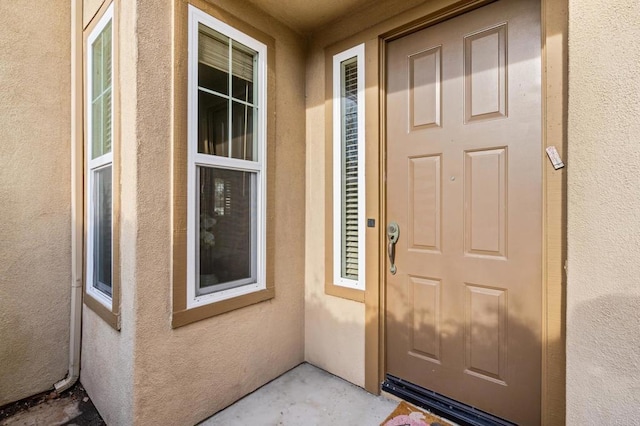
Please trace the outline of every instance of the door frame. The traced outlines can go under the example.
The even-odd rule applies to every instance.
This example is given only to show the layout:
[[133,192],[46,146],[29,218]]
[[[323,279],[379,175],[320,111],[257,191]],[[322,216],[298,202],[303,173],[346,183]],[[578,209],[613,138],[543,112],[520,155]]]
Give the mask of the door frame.
[[[382,25],[376,37],[366,40],[367,68],[366,87],[378,87],[378,92],[367,94],[367,134],[375,134],[378,144],[373,148],[377,155],[367,152],[367,183],[368,188],[376,188],[367,195],[367,210],[374,210],[376,203],[379,223],[376,241],[367,239],[367,274],[369,283],[365,292],[365,389],[377,395],[385,376],[385,338],[386,234],[386,130],[385,121],[386,50],[388,42],[495,1],[493,0],[467,0],[450,3],[418,19],[409,19],[416,14],[404,14],[406,22],[392,18],[393,28],[385,31],[387,25]],[[542,258],[542,356],[541,399],[542,423],[546,425],[565,423],[565,333],[566,289],[565,285],[566,235],[567,168],[555,171],[547,159],[543,159],[542,185],[543,189]],[[542,149],[540,155],[545,156],[544,147],[555,146],[564,160],[567,154],[567,60],[568,0],[541,0]]]

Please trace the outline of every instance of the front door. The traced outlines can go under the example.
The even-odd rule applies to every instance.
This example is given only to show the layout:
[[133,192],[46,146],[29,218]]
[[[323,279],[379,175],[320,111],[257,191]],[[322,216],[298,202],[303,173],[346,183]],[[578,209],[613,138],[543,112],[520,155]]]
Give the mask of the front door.
[[518,424],[539,425],[541,404],[542,226],[541,64],[540,5],[536,0],[508,0],[494,3],[387,43],[386,122],[387,159],[386,194],[387,221],[399,224],[399,236],[395,248],[395,274],[388,263],[386,277],[386,373]]

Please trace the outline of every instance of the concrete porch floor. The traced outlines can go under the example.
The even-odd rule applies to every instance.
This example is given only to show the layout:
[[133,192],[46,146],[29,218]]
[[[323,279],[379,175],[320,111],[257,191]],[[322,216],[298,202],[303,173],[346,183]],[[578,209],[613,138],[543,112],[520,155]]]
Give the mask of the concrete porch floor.
[[[307,363],[303,363],[199,424],[206,426],[221,425],[295,426],[332,425],[377,426],[396,408],[398,402],[383,396],[374,396],[361,388]],[[105,424],[79,382],[73,388],[58,396],[53,393],[45,394],[11,404],[0,408],[0,426],[76,425],[81,426],[97,426]],[[454,425],[444,419],[430,424],[439,426]]]
[[307,363],[303,363],[199,424],[204,426],[225,425],[303,425],[307,426],[318,425],[340,425],[377,426],[394,410],[398,403],[382,396],[374,396],[361,388]]

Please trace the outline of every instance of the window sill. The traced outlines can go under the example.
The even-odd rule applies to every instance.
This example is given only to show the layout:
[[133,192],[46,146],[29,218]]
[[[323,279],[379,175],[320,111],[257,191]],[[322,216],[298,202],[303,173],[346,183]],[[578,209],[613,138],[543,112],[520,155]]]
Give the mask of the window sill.
[[325,294],[346,299],[352,300],[358,302],[364,303],[365,299],[365,291],[357,289],[346,287],[336,285],[331,282],[325,282]]
[[195,322],[255,304],[269,300],[275,297],[275,290],[272,286],[262,290],[202,306],[173,312],[172,319],[172,328],[177,328]]
[[120,331],[121,326],[120,321],[120,317],[119,313],[114,312],[105,306],[85,291],[83,300],[85,305],[95,313],[101,318],[108,324],[117,331]]

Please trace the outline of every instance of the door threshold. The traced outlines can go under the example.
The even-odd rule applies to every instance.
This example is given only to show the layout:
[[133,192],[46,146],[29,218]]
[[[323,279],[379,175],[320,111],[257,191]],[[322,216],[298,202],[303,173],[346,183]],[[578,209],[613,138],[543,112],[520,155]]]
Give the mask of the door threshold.
[[382,383],[381,390],[390,394],[398,397],[412,404],[430,411],[435,414],[462,426],[515,426],[516,424],[492,415],[468,405],[464,404],[432,391],[391,375],[387,373],[386,380]]

